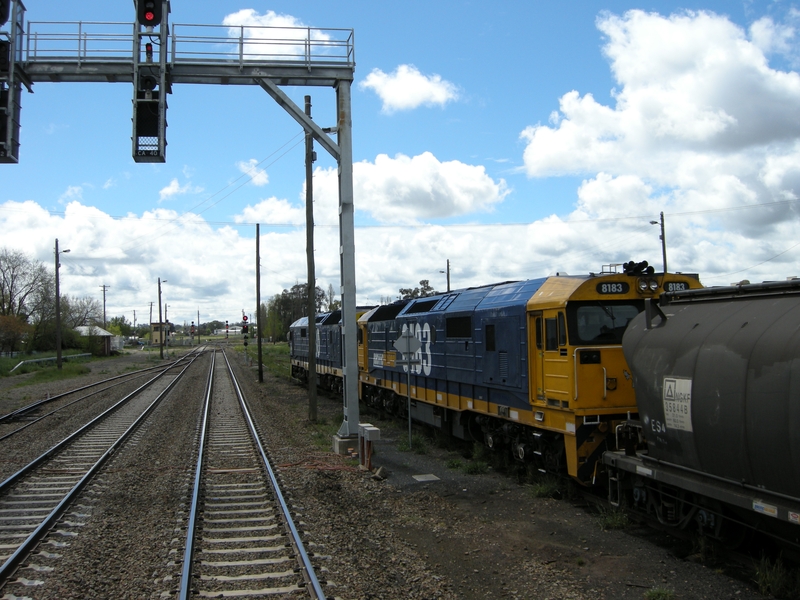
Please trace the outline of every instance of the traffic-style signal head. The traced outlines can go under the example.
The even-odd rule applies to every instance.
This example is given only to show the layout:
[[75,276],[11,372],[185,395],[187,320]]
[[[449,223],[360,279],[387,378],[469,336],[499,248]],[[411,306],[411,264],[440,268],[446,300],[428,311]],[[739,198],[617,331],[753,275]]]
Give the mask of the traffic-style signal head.
[[139,86],[141,90],[146,91],[153,91],[157,87],[158,83],[156,78],[150,75],[140,75],[139,82]]
[[8,20],[10,16],[11,0],[0,0],[0,27],[2,27]]
[[162,4],[161,0],[138,0],[137,5],[137,16],[140,25],[147,27],[154,27],[159,25],[162,19]]

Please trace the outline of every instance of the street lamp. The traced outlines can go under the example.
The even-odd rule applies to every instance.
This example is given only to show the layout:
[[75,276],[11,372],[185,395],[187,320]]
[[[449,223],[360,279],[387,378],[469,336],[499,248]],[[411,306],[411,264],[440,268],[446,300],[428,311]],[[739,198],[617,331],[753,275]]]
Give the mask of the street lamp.
[[447,261],[447,266],[446,271],[442,270],[438,271],[441,273],[446,273],[447,279],[447,292],[451,292],[450,279],[450,262],[448,258]]
[[60,307],[60,285],[59,270],[60,266],[59,253],[70,253],[69,249],[59,251],[58,243],[58,239],[55,239],[55,311],[56,333],[56,365],[59,370],[62,368],[61,330]]
[[[162,297],[161,292],[161,287],[162,281],[159,276],[158,281],[158,294],[159,316],[159,336],[160,358],[163,359],[164,357],[163,353],[164,341],[164,325],[162,319],[162,314],[161,301]],[[163,283],[168,282],[165,279]]]
[[[664,274],[668,273],[667,272],[667,258],[666,251],[665,232],[664,215],[663,211],[660,213],[660,228],[661,232],[660,237],[662,249],[663,269]],[[655,225],[659,224],[659,221],[653,220],[649,223]]]

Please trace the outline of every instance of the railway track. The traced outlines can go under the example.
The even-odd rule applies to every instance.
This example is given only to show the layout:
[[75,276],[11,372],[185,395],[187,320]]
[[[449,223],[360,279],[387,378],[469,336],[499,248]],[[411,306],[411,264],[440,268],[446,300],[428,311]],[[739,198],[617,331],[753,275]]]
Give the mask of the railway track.
[[309,555],[306,551],[295,518],[285,499],[268,457],[260,441],[246,402],[226,355],[222,352],[223,360],[214,360],[209,372],[204,411],[182,570],[179,598],[204,597],[244,597],[253,598],[279,595],[302,596],[323,599],[325,595]]
[[[184,363],[177,363],[159,373],[85,425],[32,461],[0,484],[0,587],[5,589],[31,585],[30,575],[47,569],[38,567],[35,558],[28,561],[33,551],[46,535],[51,534],[51,549],[65,545],[58,541],[76,535],[75,530],[82,526],[81,519],[89,517],[78,509],[70,513],[76,520],[59,520],[71,507],[74,501],[113,453],[144,423],[151,412],[179,381],[199,354]],[[18,568],[27,561],[24,574],[19,573]],[[59,523],[59,530],[52,531],[55,523]]]
[[[77,403],[110,390],[118,386],[128,384],[155,371],[162,371],[174,368],[188,360],[192,360],[202,348],[181,357],[167,365],[160,365],[122,374],[36,401],[6,414],[0,415],[0,442],[12,437],[33,425]],[[69,398],[82,392],[86,393],[74,399]]]

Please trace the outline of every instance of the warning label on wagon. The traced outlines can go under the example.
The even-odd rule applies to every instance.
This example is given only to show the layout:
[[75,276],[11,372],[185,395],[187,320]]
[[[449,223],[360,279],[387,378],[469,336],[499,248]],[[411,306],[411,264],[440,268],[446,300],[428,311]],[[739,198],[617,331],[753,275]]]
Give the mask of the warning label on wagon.
[[665,377],[663,388],[663,403],[665,418],[667,429],[673,428],[689,432],[693,432],[691,417],[691,396],[692,380],[683,378]]

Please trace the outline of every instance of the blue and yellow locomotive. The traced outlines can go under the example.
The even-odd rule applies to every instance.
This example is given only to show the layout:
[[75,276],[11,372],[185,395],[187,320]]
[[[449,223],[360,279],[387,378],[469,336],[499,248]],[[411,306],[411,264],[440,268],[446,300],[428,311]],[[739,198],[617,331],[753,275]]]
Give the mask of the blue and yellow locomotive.
[[[578,276],[560,275],[470,288],[358,310],[359,401],[397,415],[408,415],[409,372],[394,344],[406,331],[418,340],[419,348],[410,359],[411,418],[443,430],[457,438],[482,442],[494,450],[506,449],[517,461],[530,462],[544,472],[566,473],[582,483],[593,483],[602,452],[613,447],[613,428],[637,412],[632,377],[622,352],[622,336],[629,322],[643,310],[645,299],[658,297],[663,291],[679,291],[702,287],[696,275],[655,273],[645,262],[606,266],[601,273]],[[317,368],[321,388],[341,391],[341,314],[337,311],[316,316]],[[307,320],[304,316],[290,327],[292,373],[297,379],[306,380],[308,364]]]
[[500,283],[380,306],[360,315],[358,331],[359,391],[361,401],[397,414],[406,414],[409,373],[394,344],[407,330],[421,343],[410,366],[411,417],[463,439],[481,441],[493,449],[506,449],[519,461],[533,462],[543,472],[565,472],[582,483],[592,483],[603,451],[609,449],[615,426],[637,411],[631,374],[621,350],[622,335],[629,321],[643,310],[645,298],[656,298],[662,292],[702,287],[696,275],[656,274],[644,263],[626,263],[621,273],[613,265],[600,273],[581,276],[556,275],[533,280]]

